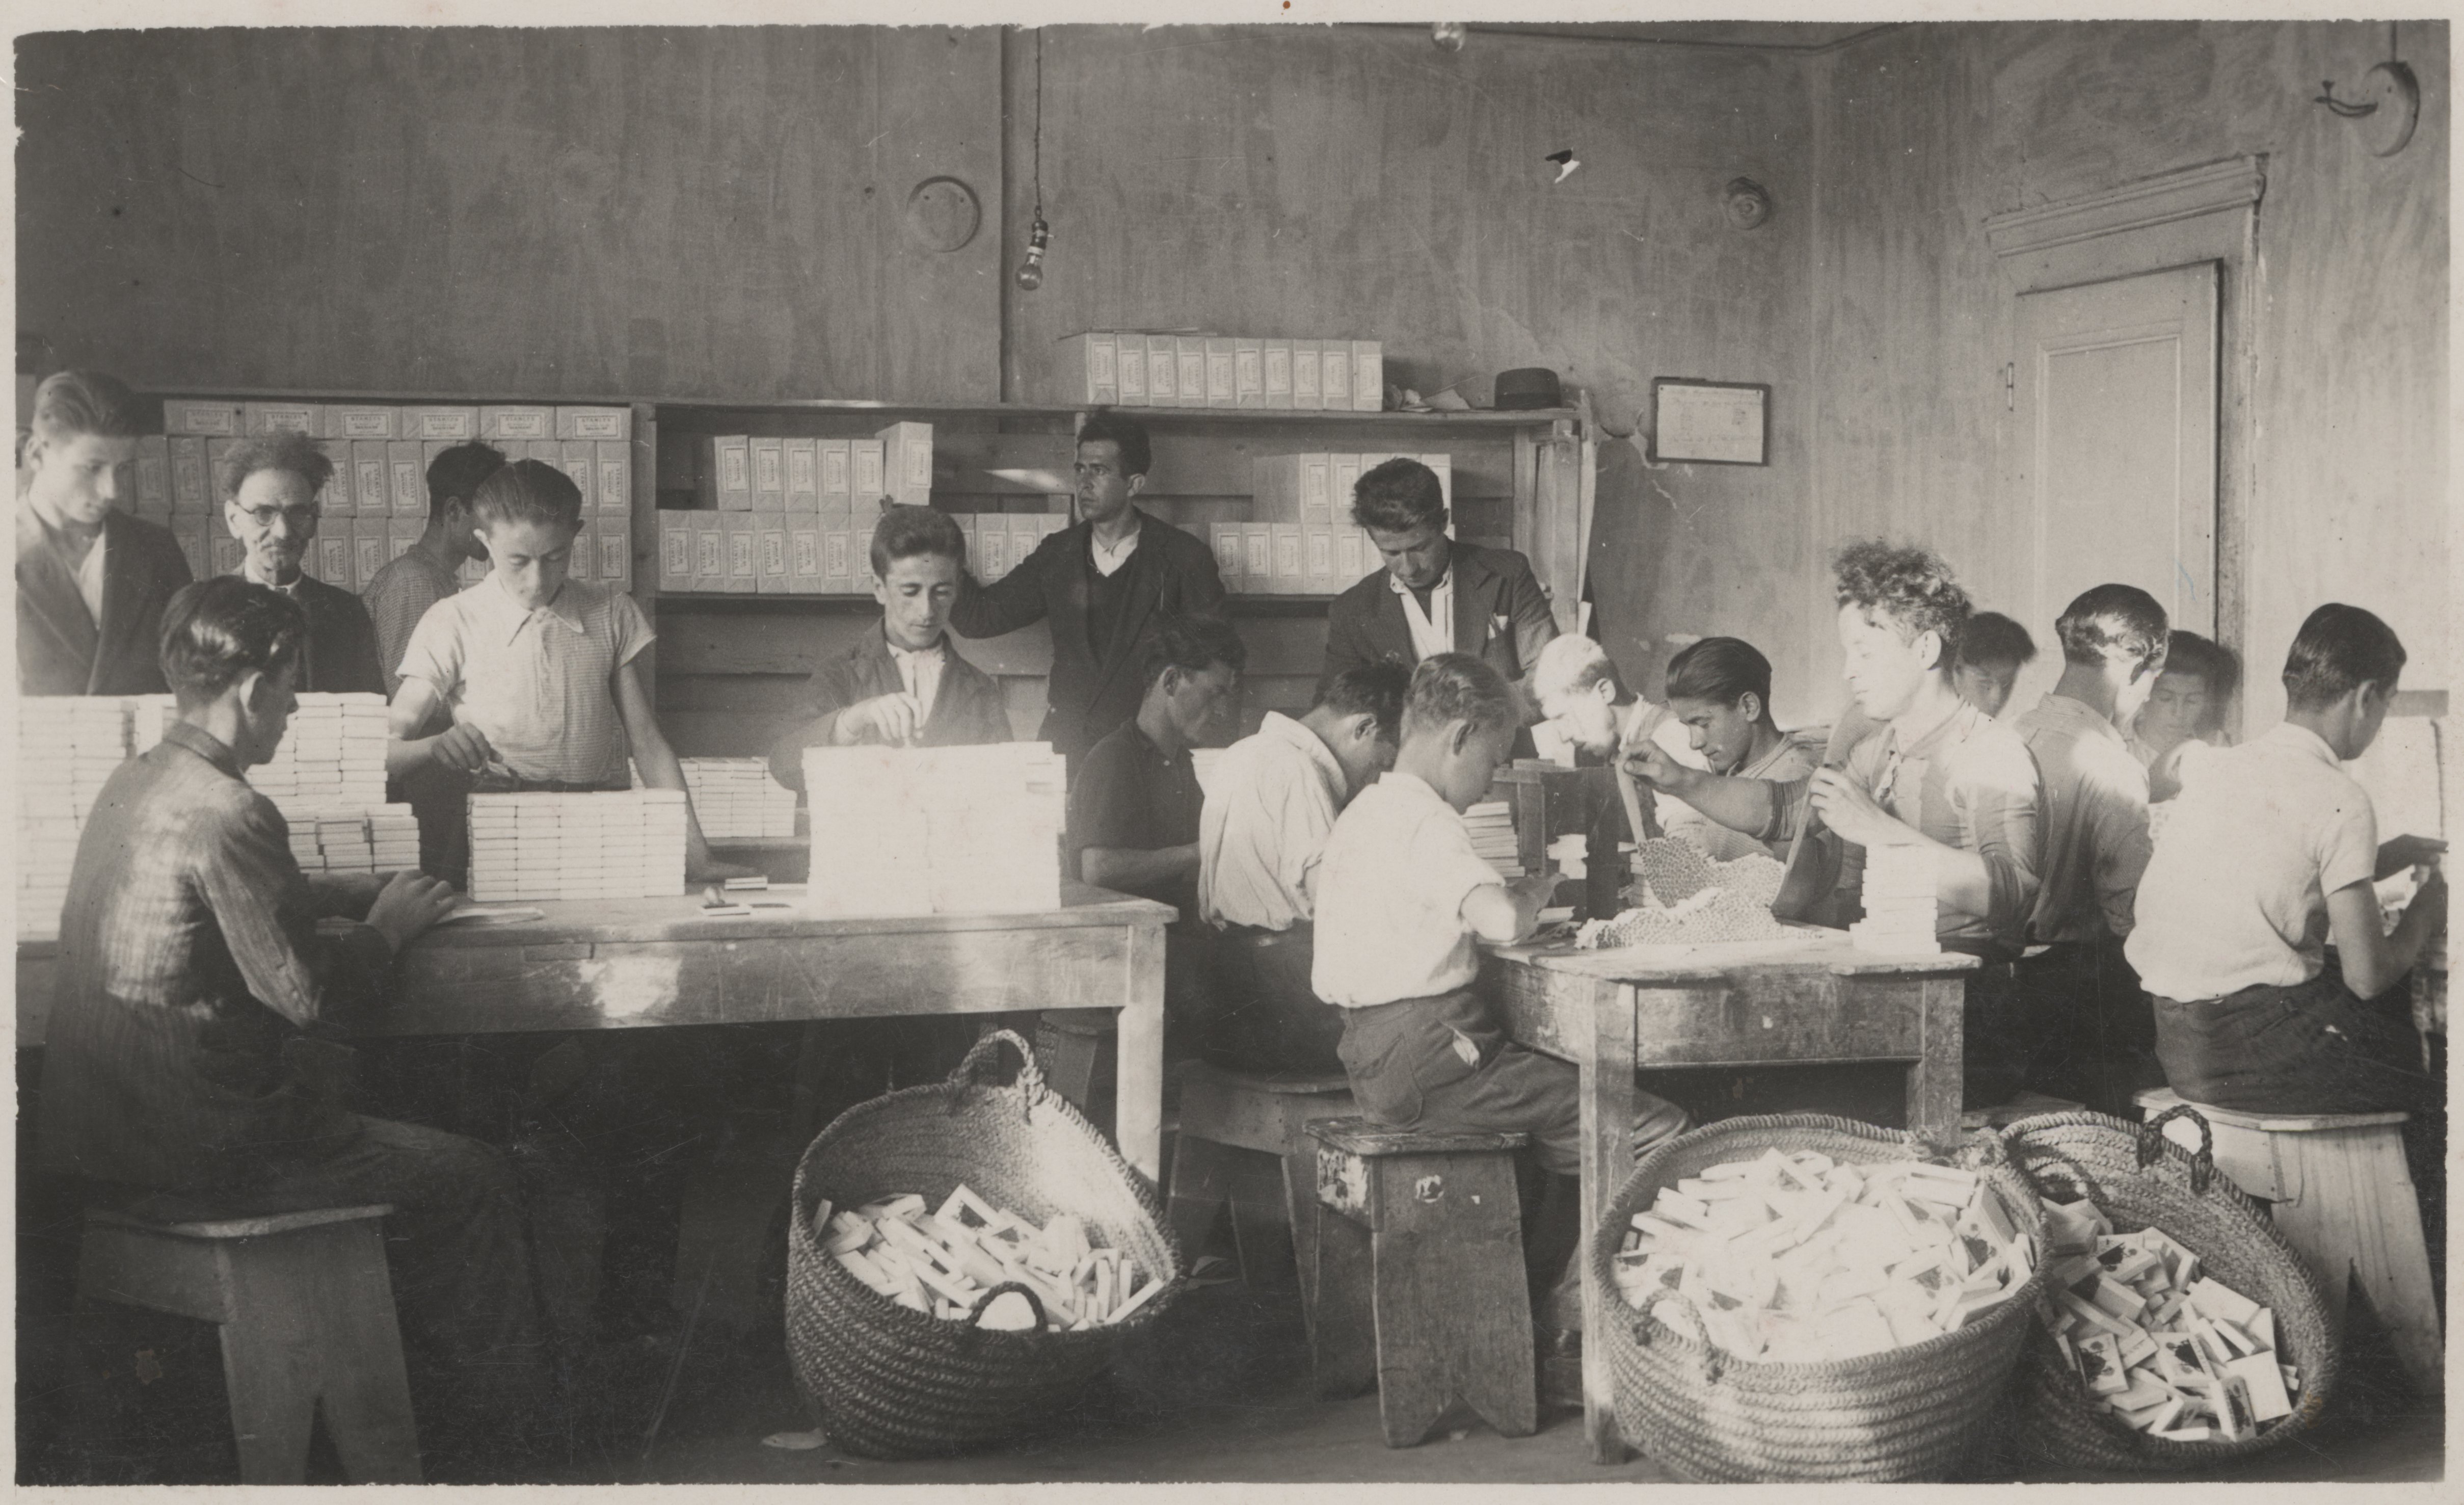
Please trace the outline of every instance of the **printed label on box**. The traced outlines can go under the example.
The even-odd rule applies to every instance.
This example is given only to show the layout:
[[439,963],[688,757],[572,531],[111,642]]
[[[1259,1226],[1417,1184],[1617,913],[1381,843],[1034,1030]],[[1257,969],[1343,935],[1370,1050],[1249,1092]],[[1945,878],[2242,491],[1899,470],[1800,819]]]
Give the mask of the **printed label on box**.
[[364,591],[386,562],[386,535],[382,531],[385,525],[385,520],[375,520],[355,529],[353,540],[356,587]]
[[1331,533],[1311,527],[1305,536],[1307,573],[1312,585],[1323,587],[1331,582],[1333,576],[1332,542]]
[[988,583],[1005,576],[1010,565],[1009,553],[1009,534],[1005,521],[996,516],[982,515],[978,518],[978,542],[980,558],[979,578]]
[[315,437],[322,426],[322,412],[319,405],[255,402],[242,404],[246,432],[252,434],[268,434],[277,432],[297,432]]
[[327,405],[324,409],[323,437],[352,440],[385,440],[394,437],[396,433],[394,409],[383,407],[338,405]]
[[172,507],[175,513],[204,514],[209,508],[209,484],[207,474],[206,440],[202,437],[181,435],[167,440],[171,467]]
[[1347,581],[1356,580],[1366,572],[1363,536],[1348,529],[1336,534],[1334,538],[1335,567],[1338,578]]
[[351,443],[351,458],[360,515],[369,517],[389,515],[392,511],[387,458],[387,441],[363,439]]
[[1212,542],[1220,575],[1228,586],[1236,584],[1240,576],[1242,560],[1241,529],[1238,523],[1215,523],[1212,528]]
[[1177,340],[1169,335],[1149,335],[1147,339],[1148,363],[1147,377],[1147,396],[1152,406],[1174,406],[1177,404]]
[[693,520],[693,569],[692,588],[697,591],[715,591],[723,589],[726,573],[725,538],[721,524],[715,519],[696,515]]
[[400,409],[397,420],[405,436],[423,441],[432,440],[462,441],[478,437],[478,409],[473,407],[412,407]]
[[756,508],[782,509],[785,485],[782,440],[774,436],[754,436],[749,440]]
[[843,590],[847,588],[850,580],[849,558],[849,535],[844,531],[831,530],[825,535],[824,577],[828,587]]
[[884,493],[885,483],[884,456],[880,440],[850,440],[850,495],[861,511],[860,516],[867,517]]
[[622,585],[629,584],[630,570],[629,531],[620,528],[608,528],[600,535],[600,579],[605,582]]
[[1243,526],[1244,558],[1243,576],[1253,590],[1270,590],[1274,572],[1270,523],[1250,523]]
[[600,441],[627,440],[630,435],[630,409],[619,407],[560,407],[555,409],[557,438]]
[[825,508],[833,498],[844,504],[851,491],[850,450],[848,440],[820,440],[818,448],[821,476],[820,490]]
[[136,460],[137,504],[142,511],[168,513],[171,505],[168,441],[164,435],[145,435],[139,438]]
[[[324,517],[354,518],[359,511],[354,467],[351,462],[349,443],[341,441],[319,441],[318,448],[325,455],[331,470],[330,477],[319,498],[320,512]],[[381,504],[373,510],[381,515],[385,509]]]
[[664,511],[660,516],[660,537],[661,550],[660,586],[667,589],[688,589],[693,569],[692,535],[689,522]]
[[1268,407],[1290,407],[1292,395],[1293,354],[1290,343],[1284,341],[1266,341],[1262,349],[1262,370],[1263,389]]
[[1117,353],[1116,368],[1118,399],[1123,405],[1139,406],[1147,402],[1147,364],[1144,335],[1121,334],[1116,336]]
[[191,399],[165,399],[163,405],[165,432],[171,435],[232,436],[242,432],[242,409],[237,403]]
[[1175,336],[1178,388],[1178,406],[1207,407],[1207,365],[1203,341],[1201,337]]
[[1318,409],[1322,406],[1320,378],[1322,369],[1321,347],[1317,341],[1295,341],[1292,344],[1292,380],[1293,407],[1297,409]]
[[345,533],[341,536],[320,536],[318,540],[322,579],[328,583],[349,587],[354,565],[352,541]]
[[824,573],[821,553],[821,535],[818,529],[800,528],[789,531],[789,570],[791,581],[799,591],[818,590]]
[[603,441],[596,444],[598,476],[597,497],[600,510],[605,513],[629,514],[631,501],[629,445],[621,441]]
[[424,482],[425,456],[422,444],[415,440],[395,440],[385,446],[389,477],[390,511],[393,517],[426,519],[429,510]]
[[1353,390],[1351,352],[1347,342],[1323,342],[1321,356],[1321,397],[1323,409],[1341,409],[1352,406],[1348,396]]
[[790,438],[784,440],[785,491],[790,510],[797,510],[801,499],[806,511],[817,504],[819,489],[816,441],[810,438]]
[[489,439],[532,441],[555,438],[554,409],[543,407],[517,406],[492,406],[479,409],[480,435]]

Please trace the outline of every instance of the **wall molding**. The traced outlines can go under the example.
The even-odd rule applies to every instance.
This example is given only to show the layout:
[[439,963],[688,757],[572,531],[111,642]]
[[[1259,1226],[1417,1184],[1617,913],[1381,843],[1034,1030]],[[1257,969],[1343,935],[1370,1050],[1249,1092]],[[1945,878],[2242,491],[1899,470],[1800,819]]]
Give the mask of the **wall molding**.
[[2197,166],[2065,201],[1991,215],[1986,221],[1987,241],[1997,256],[2006,258],[2112,234],[2149,228],[2217,212],[2251,210],[2259,201],[2265,188],[2265,157],[2253,155]]

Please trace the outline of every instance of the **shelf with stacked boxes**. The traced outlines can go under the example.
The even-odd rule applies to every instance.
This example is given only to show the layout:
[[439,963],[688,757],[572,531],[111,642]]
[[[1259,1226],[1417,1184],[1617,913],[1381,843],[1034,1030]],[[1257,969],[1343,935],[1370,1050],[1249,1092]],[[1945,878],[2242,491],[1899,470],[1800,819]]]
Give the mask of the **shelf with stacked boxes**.
[[[406,396],[315,396],[162,393],[165,432],[141,439],[133,511],[172,530],[196,576],[237,572],[240,544],[226,526],[217,497],[216,472],[231,446],[247,435],[295,431],[318,441],[334,467],[334,478],[319,496],[319,532],[302,565],[307,573],[329,584],[363,591],[383,566],[416,543],[429,520],[426,468],[445,448],[478,438],[516,459],[539,459],[565,471],[583,493],[583,523],[569,567],[574,577],[629,589],[633,584],[634,409],[622,404],[424,402]],[[468,561],[461,573],[466,584],[480,578],[485,565]]]

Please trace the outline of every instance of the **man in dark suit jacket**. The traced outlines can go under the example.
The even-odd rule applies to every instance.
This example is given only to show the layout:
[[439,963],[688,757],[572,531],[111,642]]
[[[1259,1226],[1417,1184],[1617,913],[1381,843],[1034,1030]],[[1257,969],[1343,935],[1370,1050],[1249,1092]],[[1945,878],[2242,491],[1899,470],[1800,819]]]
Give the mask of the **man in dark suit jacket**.
[[385,678],[373,623],[356,593],[307,576],[301,567],[307,549],[313,545],[319,520],[318,496],[332,478],[332,463],[314,442],[297,432],[246,437],[226,455],[218,480],[228,525],[245,546],[242,576],[288,595],[299,605],[308,621],[297,686],[302,692],[385,694]]
[[1397,457],[1375,467],[1357,482],[1352,516],[1378,546],[1387,566],[1349,587],[1329,606],[1327,654],[1317,695],[1323,698],[1335,676],[1353,668],[1387,660],[1409,667],[1438,652],[1459,652],[1482,657],[1511,682],[1523,680],[1559,629],[1528,560],[1518,552],[1479,547],[1449,539],[1443,495],[1434,472],[1415,459]]
[[20,459],[21,492],[16,519],[17,648],[21,695],[114,696],[165,693],[158,642],[165,604],[191,577],[187,563],[169,531],[114,509],[125,493],[143,422],[133,396],[121,383],[102,373],[61,371],[40,384]]
[[1067,758],[1072,778],[1092,745],[1136,714],[1142,697],[1141,670],[1161,615],[1221,615],[1225,595],[1210,546],[1191,535],[1144,513],[1134,505],[1151,466],[1151,448],[1143,426],[1118,415],[1097,414],[1077,434],[1076,482],[1081,522],[1044,539],[1037,549],[1001,580],[984,586],[966,576],[951,613],[951,625],[965,637],[996,636],[1048,618],[1054,657],[1047,687],[1048,708],[1040,735]]
[[990,677],[958,655],[949,644],[943,628],[964,566],[964,536],[949,516],[928,507],[901,506],[887,510],[874,530],[870,554],[876,599],[883,605],[883,619],[850,647],[823,658],[808,683],[803,719],[775,741],[768,758],[773,778],[789,789],[803,789],[803,753],[807,747],[879,744],[935,747],[980,744],[1013,740],[1001,692]]

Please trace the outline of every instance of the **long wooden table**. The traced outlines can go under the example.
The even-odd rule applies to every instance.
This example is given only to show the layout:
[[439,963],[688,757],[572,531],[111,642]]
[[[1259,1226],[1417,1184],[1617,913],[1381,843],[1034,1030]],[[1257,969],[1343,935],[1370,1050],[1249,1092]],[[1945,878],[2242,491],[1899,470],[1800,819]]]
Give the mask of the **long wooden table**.
[[[1513,1039],[1578,1066],[1581,1077],[1583,1250],[1634,1168],[1629,1140],[1638,1068],[1903,1061],[1907,1063],[1907,1124],[1919,1133],[1954,1135],[1960,1124],[1964,974],[1979,963],[1964,954],[1896,956],[1855,949],[1840,931],[1785,942],[1578,951],[1567,946],[1501,947],[1485,960],[1483,982]],[[1603,1346],[1587,1336],[1583,1355],[1586,1437],[1595,1462],[1617,1463],[1627,1455],[1613,1408],[1613,1383]],[[1585,1334],[1597,1335],[1625,1312],[1615,1292],[1600,1290],[1582,1259]]]
[[[404,950],[390,1004],[365,1032],[397,1036],[556,1031],[1085,1008],[1116,1009],[1119,1051],[1116,1137],[1122,1155],[1152,1182],[1160,1175],[1164,928],[1176,914],[1170,906],[1066,882],[1060,910],[1018,915],[828,918],[789,908],[721,919],[700,918],[697,897],[538,902],[539,921],[439,926]],[[56,942],[20,942],[16,971],[18,1046],[39,1045],[50,1006]],[[745,897],[798,899],[798,891],[781,889]]]

